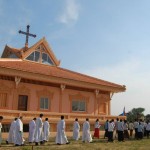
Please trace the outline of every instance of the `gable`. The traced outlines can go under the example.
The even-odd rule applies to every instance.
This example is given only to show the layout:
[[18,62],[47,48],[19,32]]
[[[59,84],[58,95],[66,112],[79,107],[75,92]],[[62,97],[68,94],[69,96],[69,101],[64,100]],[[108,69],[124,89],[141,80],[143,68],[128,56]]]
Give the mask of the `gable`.
[[15,48],[12,48],[6,45],[3,52],[1,56],[1,58],[16,58],[17,59],[21,57],[20,52],[20,50]]
[[42,39],[34,45],[28,49],[28,50],[24,52],[23,57],[24,60],[26,60],[38,62],[44,64],[52,65],[55,66],[59,66],[60,62],[60,61],[57,60],[52,50],[49,46],[46,40],[45,39],[44,37],[43,39]]

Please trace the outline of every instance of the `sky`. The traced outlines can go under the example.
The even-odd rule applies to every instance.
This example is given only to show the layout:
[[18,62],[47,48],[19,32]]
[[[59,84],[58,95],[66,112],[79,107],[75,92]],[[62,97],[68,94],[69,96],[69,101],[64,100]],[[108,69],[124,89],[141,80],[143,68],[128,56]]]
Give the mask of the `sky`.
[[111,111],[112,115],[117,115],[123,112],[124,106],[127,112],[134,108],[142,107],[145,108],[145,115],[150,113],[150,33],[150,0],[31,0],[0,0],[0,54],[2,53],[6,44],[13,47],[20,48],[24,46],[26,36],[18,34],[19,29],[20,30],[26,31],[26,26],[30,24],[30,32],[38,36],[35,38],[29,37],[29,46],[31,46],[43,37],[45,37],[56,56],[61,62],[61,67],[82,73],[122,85],[126,85],[126,92],[114,94],[111,101],[112,106]]

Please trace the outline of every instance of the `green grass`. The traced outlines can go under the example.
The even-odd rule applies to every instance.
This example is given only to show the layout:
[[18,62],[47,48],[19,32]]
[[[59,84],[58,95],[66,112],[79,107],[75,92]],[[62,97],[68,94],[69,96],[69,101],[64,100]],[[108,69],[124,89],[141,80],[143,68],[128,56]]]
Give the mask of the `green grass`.
[[[68,145],[56,145],[54,142],[55,139],[53,138],[49,140],[51,141],[42,146],[34,146],[34,143],[33,146],[33,150],[150,150],[150,139],[136,140],[127,140],[124,142],[119,142],[116,140],[115,139],[114,143],[106,143],[108,142],[104,139],[100,139],[100,140],[95,139],[94,138],[93,143],[82,143],[82,141],[81,140],[77,141],[69,140],[71,143]],[[6,145],[3,141],[2,146],[1,148],[0,146],[0,150],[32,150],[32,145],[29,145],[27,142],[26,146],[16,147],[12,145]]]

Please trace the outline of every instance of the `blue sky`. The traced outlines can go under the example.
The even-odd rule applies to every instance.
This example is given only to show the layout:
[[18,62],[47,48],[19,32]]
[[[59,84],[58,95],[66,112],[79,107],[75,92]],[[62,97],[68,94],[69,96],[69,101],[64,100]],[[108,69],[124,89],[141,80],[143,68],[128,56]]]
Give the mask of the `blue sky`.
[[112,99],[112,106],[111,110],[112,114],[117,115],[123,111],[123,107],[125,106],[127,112],[133,108],[142,107],[146,109],[145,114],[150,113],[150,103],[149,105],[150,97],[150,52],[150,0],[79,0],[20,0],[0,0],[0,52],[1,54],[6,44],[13,47],[20,48],[24,46],[25,40],[24,36],[18,34],[18,30],[26,30],[26,25],[30,24],[30,32],[36,34],[37,38],[29,38],[29,44],[30,46],[35,43],[40,39],[45,36],[57,57],[57,58],[61,60],[61,67],[83,73],[116,83],[126,85],[127,89],[126,93],[119,93],[114,95]]

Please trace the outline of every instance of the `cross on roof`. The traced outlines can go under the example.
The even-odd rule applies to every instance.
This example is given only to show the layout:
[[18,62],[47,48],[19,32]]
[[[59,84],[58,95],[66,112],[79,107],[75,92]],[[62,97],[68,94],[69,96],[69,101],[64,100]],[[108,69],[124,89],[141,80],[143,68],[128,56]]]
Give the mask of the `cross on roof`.
[[20,35],[21,34],[25,34],[26,36],[26,40],[25,47],[28,47],[28,40],[29,36],[34,37],[35,39],[36,35],[34,34],[29,33],[29,29],[30,27],[31,26],[27,25],[27,31],[26,32],[19,30]]

